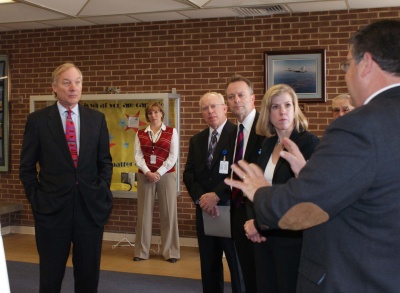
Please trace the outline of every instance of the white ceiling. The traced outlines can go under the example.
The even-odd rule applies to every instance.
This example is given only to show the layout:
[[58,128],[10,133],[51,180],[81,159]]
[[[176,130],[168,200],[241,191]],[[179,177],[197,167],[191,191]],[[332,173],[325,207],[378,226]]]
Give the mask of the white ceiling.
[[369,8],[400,7],[400,0],[25,0],[16,0],[15,3],[0,4],[0,31],[35,29],[58,27],[69,27],[95,25],[132,23],[139,22],[152,22],[161,21],[210,18],[233,17],[261,16],[279,13],[290,13],[324,11],[345,10]]

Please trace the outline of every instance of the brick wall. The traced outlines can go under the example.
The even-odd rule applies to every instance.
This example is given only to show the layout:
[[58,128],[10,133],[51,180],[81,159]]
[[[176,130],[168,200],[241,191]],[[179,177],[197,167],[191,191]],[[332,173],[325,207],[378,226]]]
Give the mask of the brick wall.
[[[289,50],[326,49],[326,103],[307,103],[304,111],[310,122],[310,130],[320,136],[331,121],[330,100],[339,93],[347,92],[344,77],[338,64],[346,59],[348,37],[358,28],[372,21],[383,18],[400,18],[400,8],[390,8],[314,13],[307,13],[267,17],[194,20],[70,28],[1,32],[0,37],[0,54],[10,54],[11,76],[10,118],[11,172],[0,174],[0,199],[24,202],[24,209],[14,222],[18,225],[33,226],[33,218],[18,177],[18,166],[24,126],[29,109],[29,95],[51,95],[49,78],[55,67],[70,60],[80,67],[84,75],[84,93],[93,94],[104,92],[105,88],[111,86],[120,87],[121,93],[170,92],[174,87],[181,96],[181,171],[186,161],[189,138],[205,127],[198,106],[198,98],[207,91],[218,91],[223,93],[226,79],[235,73],[243,74],[254,81],[258,107],[263,94],[264,80],[264,51]],[[111,217],[106,227],[106,231],[134,233],[136,221],[136,200],[116,199]],[[181,237],[195,237],[194,207],[183,185],[182,194],[178,199],[179,225]],[[159,234],[158,208],[156,206],[154,234]]]

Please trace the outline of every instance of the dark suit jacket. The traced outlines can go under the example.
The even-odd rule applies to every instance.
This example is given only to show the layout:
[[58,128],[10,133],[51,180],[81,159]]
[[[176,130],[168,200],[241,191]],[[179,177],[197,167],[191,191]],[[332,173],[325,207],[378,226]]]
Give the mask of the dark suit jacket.
[[400,166],[400,86],[381,92],[366,105],[359,107],[348,114],[333,121],[327,129],[321,142],[297,179],[291,179],[284,185],[278,185],[258,189],[255,195],[254,202],[255,211],[260,224],[278,229],[278,222],[289,209],[301,202],[309,202],[321,207],[329,216],[329,221],[303,231],[303,247],[299,271],[297,291],[310,293],[317,292],[331,293],[336,292],[398,292],[400,285],[398,256],[400,252]]
[[236,126],[228,120],[223,129],[215,150],[213,159],[210,171],[207,166],[207,156],[209,132],[209,128],[207,128],[201,132],[193,136],[190,140],[190,144],[189,151],[184,173],[183,174],[183,180],[192,199],[195,203],[204,194],[208,192],[215,192],[220,199],[219,205],[227,205],[230,201],[231,191],[229,186],[224,183],[224,179],[229,176],[231,171],[229,170],[228,174],[220,174],[219,170],[220,162],[224,159],[223,150],[227,152],[225,159],[231,166],[232,162],[236,132]]
[[[262,144],[264,140],[265,137],[260,135],[256,134],[256,126],[259,116],[259,112],[256,112],[256,113],[252,126],[247,143],[245,153],[243,159],[248,162],[251,163],[255,163],[258,161],[261,151]],[[254,218],[254,213],[252,208],[253,204],[251,201],[246,201],[248,219],[250,219]],[[242,195],[242,191],[239,191],[239,194]]]
[[[317,136],[307,131],[298,132],[296,129],[291,133],[290,138],[299,148],[305,159],[309,160],[320,140]],[[294,173],[291,169],[290,165],[284,158],[279,158],[274,171],[272,183],[273,185],[286,183],[290,179],[294,177]],[[263,171],[265,169],[278,140],[278,135],[265,139],[262,148],[262,149],[257,163]],[[265,237],[274,236],[301,237],[301,233],[300,231],[270,230],[263,230],[259,227],[257,219],[255,219],[254,223],[257,229]]]
[[[75,169],[65,136],[60,115],[56,103],[55,104],[30,114],[28,117],[25,129],[21,153],[20,170],[20,178],[24,186],[27,197],[31,205],[36,220],[40,220],[46,226],[50,227],[55,223],[59,221],[58,216],[62,208],[70,199],[76,187],[79,188],[90,214],[98,226],[103,226],[107,221],[112,205],[112,194],[109,188],[112,174],[112,161],[109,149],[109,137],[105,117],[102,113],[79,105],[80,119],[80,140],[79,159],[77,169]],[[40,170],[38,173],[36,166],[38,162]]]

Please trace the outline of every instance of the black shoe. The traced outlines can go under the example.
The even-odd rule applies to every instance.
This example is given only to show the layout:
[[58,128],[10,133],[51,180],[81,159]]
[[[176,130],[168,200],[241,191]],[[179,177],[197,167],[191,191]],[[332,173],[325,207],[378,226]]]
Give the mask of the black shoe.
[[165,260],[169,262],[171,263],[175,263],[179,260],[176,258],[172,258]]
[[139,257],[135,257],[134,256],[133,261],[141,261],[146,259],[144,259]]

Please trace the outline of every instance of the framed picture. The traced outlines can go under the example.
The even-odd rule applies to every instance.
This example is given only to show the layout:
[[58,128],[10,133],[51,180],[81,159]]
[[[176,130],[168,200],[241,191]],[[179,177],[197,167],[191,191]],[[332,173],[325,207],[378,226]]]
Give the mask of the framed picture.
[[319,50],[280,51],[268,51],[264,52],[265,64],[265,92],[272,86],[276,84],[283,83],[290,85],[294,90],[299,98],[299,102],[326,102],[325,69],[325,52],[324,48]]

